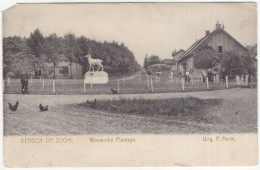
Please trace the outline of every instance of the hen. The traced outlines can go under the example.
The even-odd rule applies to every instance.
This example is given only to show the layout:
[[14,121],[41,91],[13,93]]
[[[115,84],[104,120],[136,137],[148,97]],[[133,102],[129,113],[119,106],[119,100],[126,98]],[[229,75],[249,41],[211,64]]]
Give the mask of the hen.
[[44,106],[46,107],[42,106],[42,103],[41,105],[40,103],[39,108],[41,112],[45,111],[48,111],[48,105]]
[[17,101],[15,105],[11,105],[11,103],[7,103],[9,104],[9,109],[12,111],[16,111],[18,107],[19,103],[19,101]]
[[91,106],[89,107],[95,108],[95,107],[97,100],[96,99],[92,102],[91,103],[88,99],[87,102],[87,104]]
[[112,93],[114,94],[118,94],[118,91],[111,88]]

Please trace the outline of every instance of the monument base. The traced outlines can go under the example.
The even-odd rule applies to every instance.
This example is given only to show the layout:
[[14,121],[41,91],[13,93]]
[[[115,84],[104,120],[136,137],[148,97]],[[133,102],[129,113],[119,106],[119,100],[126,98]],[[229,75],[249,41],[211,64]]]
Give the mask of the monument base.
[[94,72],[87,72],[85,75],[84,83],[87,84],[107,84],[108,82],[108,74],[106,72],[102,71],[98,71]]

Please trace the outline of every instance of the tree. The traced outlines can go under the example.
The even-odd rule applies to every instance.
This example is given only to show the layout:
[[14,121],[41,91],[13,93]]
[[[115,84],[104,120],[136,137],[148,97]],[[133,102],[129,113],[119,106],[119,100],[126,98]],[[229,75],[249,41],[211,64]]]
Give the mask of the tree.
[[231,57],[230,65],[229,74],[233,76],[236,75],[241,75],[246,74],[248,73],[246,68],[245,67],[244,62],[245,58],[241,56],[234,54],[232,54]]
[[7,72],[13,72],[17,78],[18,77],[19,77],[22,71],[25,70],[29,71],[31,67],[32,68],[33,68],[35,59],[35,56],[30,54],[30,51],[26,43],[26,39],[24,37],[23,39],[20,37],[15,36],[13,37],[8,37],[3,39],[3,59],[4,69],[3,67],[4,76],[5,76]]
[[257,44],[253,44],[255,45],[247,45],[246,47],[248,51],[249,54],[244,56],[244,64],[249,74],[254,75],[256,75],[257,71]]
[[224,67],[228,75],[229,74],[231,76],[247,74],[255,75],[256,71],[255,67],[254,66],[254,58],[251,57],[250,54],[245,53],[242,55],[240,55],[236,53],[229,53],[225,55],[221,62],[221,66]]
[[36,67],[40,67],[40,65],[45,61],[42,61],[40,57],[43,55],[44,38],[42,34],[38,28],[34,31],[34,32],[30,34],[29,38],[27,40],[27,46],[29,49],[30,54],[35,56],[34,61],[34,70]]
[[144,68],[147,70],[150,65],[159,64],[161,64],[161,60],[160,60],[159,56],[155,55],[151,55],[151,56],[147,58],[146,56],[144,63]]
[[249,53],[250,57],[255,58],[256,58],[257,54],[257,44],[253,44],[255,45],[249,45],[245,46]]
[[[83,68],[82,73],[84,74],[89,67],[87,59],[85,57],[89,52],[93,58],[97,58],[103,60],[104,70],[111,74],[125,74],[133,72],[140,70],[140,66],[135,59],[133,52],[129,50],[127,46],[123,43],[111,42],[104,41],[103,43],[95,40],[91,40],[83,36],[77,38],[74,34],[70,33],[67,34],[63,37],[59,37],[55,34],[52,34],[46,37],[43,36],[39,29],[35,29],[30,35],[29,38],[11,37],[4,38],[3,47],[4,73],[6,74],[14,63],[19,64],[23,67],[28,64],[33,66],[34,70],[39,68],[47,70],[49,68],[47,63],[52,63],[55,69],[56,65],[62,61],[66,61],[70,62],[70,66],[74,62],[79,63]],[[71,74],[72,72],[70,69]],[[54,75],[55,78],[55,72]]]
[[77,38],[77,42],[79,49],[77,52],[75,58],[76,56],[76,61],[81,65],[83,69],[82,71],[83,75],[87,70],[88,69],[87,67],[87,63],[88,63],[86,58],[84,57],[89,53],[90,49],[89,46],[89,42],[87,38],[84,36],[80,36],[82,37]]
[[213,54],[217,52],[211,47],[207,46],[203,46],[196,50],[193,56],[194,60],[194,68],[199,69],[209,69],[215,67],[220,62],[220,58],[219,58]]
[[46,38],[45,37],[44,46],[44,56],[42,56],[43,60],[49,62],[53,64],[53,69],[54,73],[53,78],[55,78],[55,69],[57,65],[58,64],[63,61],[67,61],[67,59],[64,55],[63,52],[64,50],[62,44],[61,38],[57,37],[57,35],[55,34],[51,34],[51,35]]
[[72,63],[75,62],[76,62],[76,55],[78,55],[77,51],[78,52],[80,50],[78,44],[77,45],[77,40],[74,34],[69,33],[65,35],[64,36],[63,42],[64,48],[63,46],[64,51],[63,52],[65,57],[67,58],[70,63],[70,78],[72,78]]
[[245,69],[249,75],[254,75],[254,77],[257,73],[256,62],[256,58],[254,57],[257,57],[251,54],[246,54],[242,56],[243,60],[243,64]]

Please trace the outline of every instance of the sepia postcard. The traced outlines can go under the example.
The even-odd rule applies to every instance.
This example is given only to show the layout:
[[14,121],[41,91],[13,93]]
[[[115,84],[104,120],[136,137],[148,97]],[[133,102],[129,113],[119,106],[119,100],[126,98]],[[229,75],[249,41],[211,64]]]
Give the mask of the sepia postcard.
[[96,167],[181,167],[208,166],[258,166],[257,52],[257,2],[227,2],[217,3],[211,2],[203,3],[199,2],[181,3],[174,2],[162,3],[128,3],[124,2],[108,3],[18,3],[2,12],[2,45],[3,143],[3,164],[5,168]]

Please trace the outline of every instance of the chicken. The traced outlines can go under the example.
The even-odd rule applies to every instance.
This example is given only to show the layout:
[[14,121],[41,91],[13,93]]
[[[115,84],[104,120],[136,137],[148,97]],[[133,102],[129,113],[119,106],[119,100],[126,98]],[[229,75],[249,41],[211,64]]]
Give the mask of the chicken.
[[19,103],[19,101],[17,101],[15,105],[11,105],[11,103],[7,103],[9,104],[9,109],[12,111],[16,111],[18,107]]
[[117,111],[118,109],[118,107],[114,105],[110,104],[109,108],[107,108],[111,111]]
[[42,103],[41,105],[40,103],[39,108],[41,112],[45,111],[48,111],[48,105],[44,106],[46,107],[42,106]]
[[95,108],[97,102],[96,98],[93,102],[91,102],[88,100],[87,99],[87,104],[90,105],[91,108]]
[[112,93],[114,94],[118,94],[118,91],[111,88]]

